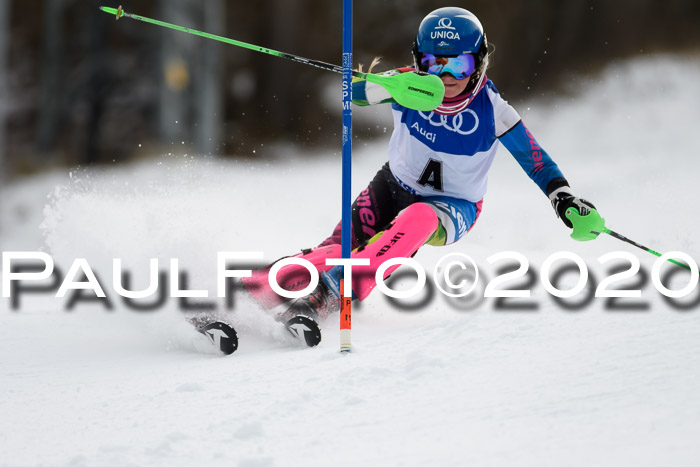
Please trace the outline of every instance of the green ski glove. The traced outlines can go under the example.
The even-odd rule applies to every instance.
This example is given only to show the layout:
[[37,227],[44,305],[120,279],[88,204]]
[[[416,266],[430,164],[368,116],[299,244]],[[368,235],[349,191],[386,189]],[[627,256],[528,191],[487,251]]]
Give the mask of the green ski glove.
[[575,207],[569,207],[565,213],[565,217],[571,222],[573,229],[571,236],[574,240],[581,241],[595,240],[600,233],[606,232],[605,221],[600,215],[596,209],[589,209],[587,215],[581,215]]
[[585,199],[574,196],[570,188],[563,179],[559,179],[558,183],[560,186],[552,191],[549,195],[552,205],[557,215],[563,222],[568,227],[573,229],[571,237],[579,241],[594,240],[599,234],[605,230],[605,221],[600,215],[593,204]]

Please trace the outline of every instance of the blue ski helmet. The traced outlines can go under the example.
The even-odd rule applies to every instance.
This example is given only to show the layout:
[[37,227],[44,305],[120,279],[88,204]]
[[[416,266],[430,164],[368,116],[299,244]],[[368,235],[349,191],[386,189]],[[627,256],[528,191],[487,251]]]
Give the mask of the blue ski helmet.
[[477,17],[472,13],[464,9],[456,7],[445,7],[436,10],[427,15],[422,21],[419,27],[416,39],[416,47],[418,52],[436,55],[459,55],[468,53],[477,54],[484,40],[483,28]]
[[473,54],[476,69],[471,76],[470,82],[465,91],[470,92],[480,84],[488,63],[487,39],[479,19],[472,13],[465,9],[457,7],[443,7],[429,13],[420,23],[413,49],[415,68],[419,71],[423,53],[438,56],[457,56],[465,54]]

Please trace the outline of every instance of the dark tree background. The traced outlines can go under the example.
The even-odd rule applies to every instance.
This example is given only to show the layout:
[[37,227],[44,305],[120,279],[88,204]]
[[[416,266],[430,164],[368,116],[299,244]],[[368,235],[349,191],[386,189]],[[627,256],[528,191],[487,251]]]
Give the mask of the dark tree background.
[[[337,86],[340,101],[340,76],[280,59],[127,19],[117,20],[98,10],[99,5],[116,7],[120,3],[110,0],[0,0],[0,172],[5,180],[51,167],[121,162],[144,156],[172,152],[222,155],[230,157],[251,156],[254,149],[277,141],[313,149],[339,144],[339,103],[327,98],[329,86]],[[511,102],[556,92],[560,85],[600,69],[613,59],[663,52],[687,53],[696,59],[700,44],[700,3],[696,0],[527,0],[477,0],[451,3],[469,9],[480,17],[491,43],[496,46],[489,75]],[[125,10],[279,50],[334,63],[341,62],[341,0],[257,0],[253,1],[195,0],[122,1]],[[433,9],[451,4],[438,1],[354,0],[355,63],[369,63],[375,55],[383,56],[382,70],[411,63],[410,48],[420,19]],[[359,130],[354,136],[370,138],[373,134]],[[256,158],[268,155],[264,150],[255,152]]]

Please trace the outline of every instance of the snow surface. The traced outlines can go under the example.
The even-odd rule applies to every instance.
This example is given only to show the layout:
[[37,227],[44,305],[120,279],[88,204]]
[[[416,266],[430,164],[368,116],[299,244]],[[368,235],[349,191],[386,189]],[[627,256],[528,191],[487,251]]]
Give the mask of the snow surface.
[[[317,243],[334,227],[340,206],[338,153],[330,151],[311,159],[277,149],[275,162],[226,161],[197,157],[163,157],[112,169],[47,174],[12,186],[2,194],[2,251],[47,251],[65,273],[75,257],[87,258],[113,302],[112,312],[95,303],[79,303],[73,312],[64,311],[65,302],[48,294],[23,296],[18,313],[5,298],[0,311],[0,465],[116,465],[351,466],[478,465],[501,466],[692,466],[700,464],[700,303],[684,311],[670,307],[647,280],[641,288],[646,310],[609,310],[601,297],[573,312],[554,302],[535,275],[531,298],[509,302],[538,306],[533,310],[498,310],[494,299],[449,300],[437,293],[412,312],[398,309],[378,292],[354,310],[353,353],[339,354],[337,317],[324,324],[322,345],[312,349],[296,347],[273,320],[237,294],[236,311],[229,316],[240,332],[240,349],[230,358],[201,353],[173,298],[158,311],[137,313],[125,307],[111,288],[111,258],[121,258],[137,286],[146,287],[148,258],[178,259],[193,288],[216,292],[216,251],[263,251],[268,261]],[[700,116],[700,67],[698,58],[657,56],[611,66],[578,93],[549,102],[530,102],[517,106],[527,125],[564,171],[577,194],[593,200],[611,228],[659,251],[679,250],[700,259],[697,177],[700,167],[694,136]],[[610,273],[596,259],[607,252],[622,250],[633,253],[649,273],[656,258],[607,236],[586,244],[572,241],[544,197],[505,151],[494,164],[483,213],[472,233],[455,246],[422,249],[416,257],[429,272],[446,253],[466,253],[476,260],[482,273],[479,294],[497,269],[485,259],[505,249],[524,253],[536,273],[549,255],[566,249],[583,257],[598,281]],[[356,143],[353,187],[359,192],[385,160],[386,140],[370,144]],[[373,118],[389,109],[355,109],[356,119]],[[673,283],[678,290],[688,281],[688,274],[678,274]],[[397,280],[393,286],[411,287],[411,277]],[[699,300],[700,286],[682,304]],[[622,283],[629,289],[639,286],[633,280]],[[573,273],[559,287],[576,281]]]

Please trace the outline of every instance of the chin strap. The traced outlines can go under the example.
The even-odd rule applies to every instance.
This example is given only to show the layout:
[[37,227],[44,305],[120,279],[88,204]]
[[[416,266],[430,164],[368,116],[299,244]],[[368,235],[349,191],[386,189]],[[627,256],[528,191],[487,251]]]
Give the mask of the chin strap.
[[453,115],[461,112],[468,107],[468,106],[483,88],[487,83],[486,73],[483,72],[473,91],[465,97],[460,98],[456,103],[444,102],[448,100],[448,99],[443,100],[443,103],[438,108],[434,110],[435,113],[443,115]]

